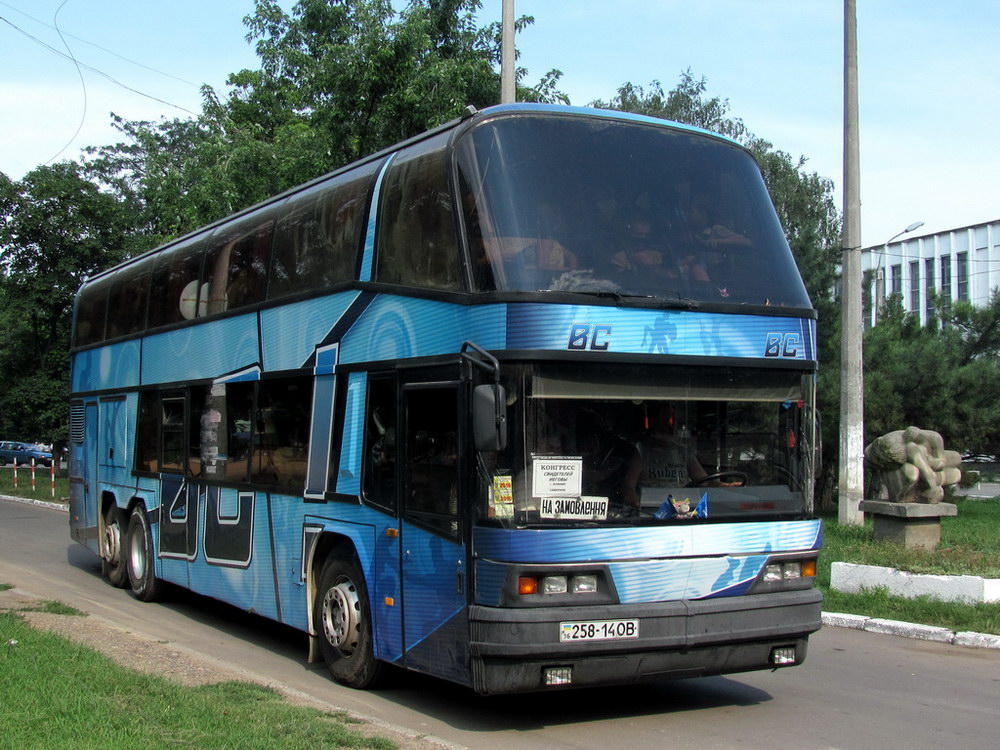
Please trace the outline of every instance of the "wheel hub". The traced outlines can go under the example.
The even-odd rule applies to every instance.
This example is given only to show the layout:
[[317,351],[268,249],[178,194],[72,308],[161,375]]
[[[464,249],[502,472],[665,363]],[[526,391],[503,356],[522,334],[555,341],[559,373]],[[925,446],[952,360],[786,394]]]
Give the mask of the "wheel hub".
[[119,561],[121,552],[121,537],[119,524],[116,521],[105,525],[104,535],[105,543],[105,559],[110,563],[115,564]]
[[344,580],[327,589],[324,597],[322,612],[322,623],[325,636],[328,642],[346,655],[350,655],[358,647],[359,621],[360,606],[356,588],[351,581]]

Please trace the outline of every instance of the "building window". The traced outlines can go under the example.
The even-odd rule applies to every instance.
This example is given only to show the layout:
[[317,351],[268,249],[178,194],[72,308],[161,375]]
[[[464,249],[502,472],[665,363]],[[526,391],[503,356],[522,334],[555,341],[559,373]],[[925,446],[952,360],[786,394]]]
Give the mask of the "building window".
[[920,308],[920,265],[919,261],[910,261],[909,266],[909,272],[910,276],[909,283],[909,292],[908,311],[912,313],[919,314]]
[[957,300],[969,300],[969,275],[968,252],[962,252],[957,254]]
[[942,256],[940,260],[940,284],[942,303],[946,305],[950,303],[952,298],[951,293],[951,274],[952,276],[951,255],[947,256]]
[[925,260],[925,277],[924,281],[925,297],[925,317],[927,321],[934,317],[936,311],[934,306],[935,290],[935,262],[933,258],[929,258]]
[[902,295],[902,277],[901,264],[895,264],[890,267],[890,294],[894,296]]

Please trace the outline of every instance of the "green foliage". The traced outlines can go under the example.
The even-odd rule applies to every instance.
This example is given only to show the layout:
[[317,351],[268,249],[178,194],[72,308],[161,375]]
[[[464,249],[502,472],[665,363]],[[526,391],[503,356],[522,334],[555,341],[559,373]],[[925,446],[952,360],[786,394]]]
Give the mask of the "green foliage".
[[918,317],[903,311],[899,298],[890,298],[883,307],[879,323],[866,333],[864,344],[866,439],[870,440],[884,433],[911,425],[940,432],[949,448],[992,452],[1000,445],[1000,298],[995,293],[988,307],[975,308],[965,302],[958,303],[941,314],[942,321],[921,326]]
[[156,676],[146,675],[120,667],[96,652],[55,635],[28,627],[17,615],[0,613],[0,703],[4,711],[4,730],[0,737],[0,748],[159,748],[164,747],[261,748],[370,748],[388,750],[396,746],[386,738],[368,737],[345,727],[341,717],[312,709],[289,705],[272,689],[241,682],[227,682],[195,688],[183,687]]
[[66,439],[68,384],[68,348],[72,306],[75,292],[85,277],[126,257],[135,246],[133,218],[115,197],[101,190],[76,163],[68,162],[37,168],[15,183],[4,176],[0,183],[0,322],[4,333],[0,347],[0,430],[3,438],[58,442]]
[[[499,101],[499,77],[493,66],[500,53],[496,26],[478,29],[474,17],[479,0],[413,0],[398,14],[389,0],[299,0],[287,14],[275,0],[257,0],[253,14],[246,17],[247,40],[254,44],[261,66],[232,73],[226,96],[203,89],[203,114],[196,119],[155,123],[116,121],[125,141],[91,151],[88,168],[142,215],[141,223],[156,243],[202,226],[461,115],[467,105],[483,108]],[[560,73],[552,70],[535,87],[519,89],[523,100],[566,101],[556,87]],[[523,17],[519,27],[532,21]]]

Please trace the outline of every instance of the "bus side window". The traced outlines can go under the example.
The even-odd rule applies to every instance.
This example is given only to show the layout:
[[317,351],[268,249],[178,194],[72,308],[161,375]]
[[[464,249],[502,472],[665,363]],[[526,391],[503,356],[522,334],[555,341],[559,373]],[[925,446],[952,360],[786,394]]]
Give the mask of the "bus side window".
[[394,378],[381,377],[370,379],[365,425],[365,440],[363,477],[365,497],[372,503],[391,509],[396,505],[397,423],[396,388]]
[[206,240],[198,239],[175,247],[159,255],[154,269],[149,299],[148,328],[154,328],[193,319],[204,313],[205,299],[199,299],[202,263]]
[[458,501],[459,483],[457,390],[451,386],[438,388],[417,388],[406,392],[406,494],[405,503],[408,516],[450,536],[457,535],[459,511]]
[[416,146],[412,152],[403,152],[388,169],[380,200],[378,240],[378,265],[376,281],[425,288],[460,290],[462,286],[452,198],[447,179],[446,138],[435,138]]
[[239,226],[237,233],[228,233],[215,240],[207,255],[204,274],[208,290],[206,314],[211,315],[263,301],[268,261],[274,224],[272,220],[265,220],[253,227]]
[[312,400],[312,380],[308,376],[261,381],[259,389],[254,430],[254,450],[252,474],[252,481],[287,486],[304,487],[307,461],[310,419]]
[[271,259],[271,267],[267,295],[269,299],[327,287],[355,279],[369,196],[377,170],[382,164],[381,160],[321,184],[291,199],[288,205],[290,209],[278,223]]
[[164,393],[160,401],[162,418],[160,423],[161,433],[161,470],[170,471],[183,471],[185,466],[186,438],[184,414],[185,410],[185,397],[183,392]]
[[159,393],[155,391],[143,391],[139,396],[138,420],[136,434],[136,452],[135,467],[136,471],[157,472],[160,467],[159,455],[160,451],[160,422]]
[[76,315],[75,346],[82,346],[99,342],[105,339],[105,320],[107,315],[109,288],[112,284],[113,277],[109,276],[87,286],[80,296]]
[[149,291],[151,260],[147,260],[117,271],[110,293],[109,308],[114,313],[108,316],[107,325],[107,338],[110,339],[139,332],[145,328],[147,302]]

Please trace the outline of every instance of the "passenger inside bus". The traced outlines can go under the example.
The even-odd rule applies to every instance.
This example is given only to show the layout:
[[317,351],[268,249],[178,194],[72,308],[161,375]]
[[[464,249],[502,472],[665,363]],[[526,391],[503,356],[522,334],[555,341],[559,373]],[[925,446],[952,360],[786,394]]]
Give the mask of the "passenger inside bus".
[[648,401],[645,408],[646,434],[639,441],[631,458],[625,475],[622,495],[625,505],[637,509],[641,507],[642,488],[679,488],[699,485],[728,487],[742,485],[743,481],[721,481],[711,477],[699,461],[691,445],[689,436],[679,431],[677,412],[670,401]]
[[646,213],[638,210],[630,214],[620,235],[619,250],[609,257],[609,277],[614,278],[623,274],[638,274],[648,279],[666,284],[681,282],[709,282],[709,276],[701,260],[695,253],[680,249],[685,245],[675,237],[669,237],[670,233],[661,227],[654,227],[654,223]]

